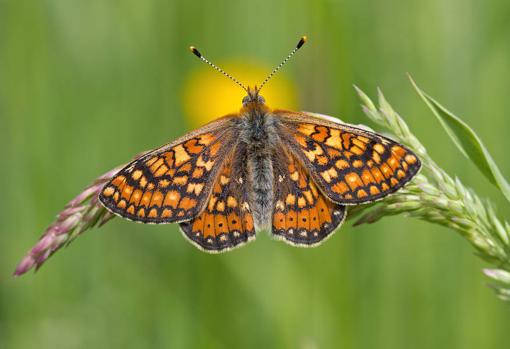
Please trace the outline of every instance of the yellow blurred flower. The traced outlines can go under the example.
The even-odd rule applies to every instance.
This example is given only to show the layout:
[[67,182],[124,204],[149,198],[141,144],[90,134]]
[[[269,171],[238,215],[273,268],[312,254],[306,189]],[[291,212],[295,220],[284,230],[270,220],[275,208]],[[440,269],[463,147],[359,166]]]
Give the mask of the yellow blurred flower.
[[[241,100],[247,94],[239,86],[210,67],[203,65],[190,75],[184,86],[184,108],[187,119],[192,127],[197,127],[229,113],[238,112],[242,105]],[[284,74],[280,72],[262,89],[261,94],[265,99],[268,106],[280,109],[286,109],[297,110],[296,90]],[[246,85],[252,87],[256,84],[260,85],[264,78],[270,73],[271,69],[261,64],[233,61],[228,63],[219,63],[220,67]]]

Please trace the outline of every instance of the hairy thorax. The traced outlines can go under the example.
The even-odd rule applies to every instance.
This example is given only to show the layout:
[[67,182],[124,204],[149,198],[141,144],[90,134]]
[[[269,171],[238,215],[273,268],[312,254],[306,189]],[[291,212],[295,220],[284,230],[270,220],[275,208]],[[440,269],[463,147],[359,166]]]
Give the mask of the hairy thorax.
[[257,230],[270,227],[273,208],[273,165],[272,161],[276,146],[278,142],[278,136],[276,131],[277,121],[271,114],[267,108],[246,108],[241,115],[241,119],[239,133],[239,141],[243,143],[247,151],[247,165],[248,181],[250,196],[250,205],[254,220]]

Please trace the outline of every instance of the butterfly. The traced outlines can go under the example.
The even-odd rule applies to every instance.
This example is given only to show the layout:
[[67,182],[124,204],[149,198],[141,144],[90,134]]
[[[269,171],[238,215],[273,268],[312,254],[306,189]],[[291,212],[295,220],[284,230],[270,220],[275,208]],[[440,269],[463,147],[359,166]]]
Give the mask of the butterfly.
[[277,66],[258,88],[247,88],[237,80],[209,61],[194,46],[190,49],[197,57],[237,83],[247,92],[239,113],[224,116],[170,143],[148,152],[134,160],[116,174],[103,188],[99,197],[101,203],[112,213],[132,221],[157,224],[178,223],[185,237],[202,250],[213,253],[227,251],[253,240],[259,231],[269,229],[272,236],[292,245],[305,247],[316,246],[329,237],[345,220],[347,206],[373,202],[399,190],[417,174],[421,165],[417,155],[401,144],[379,134],[312,113],[269,109],[260,93],[261,88],[307,40],[304,36],[281,64]]

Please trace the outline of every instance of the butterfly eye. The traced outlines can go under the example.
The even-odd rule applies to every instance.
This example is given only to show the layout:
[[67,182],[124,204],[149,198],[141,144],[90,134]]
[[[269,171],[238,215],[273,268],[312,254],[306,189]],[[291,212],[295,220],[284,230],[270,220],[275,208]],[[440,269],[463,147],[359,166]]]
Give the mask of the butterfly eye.
[[247,106],[245,105],[249,103],[251,99],[249,95],[248,95],[244,97],[242,101],[243,106]]
[[265,99],[261,96],[257,96],[258,103],[263,104],[265,104]]

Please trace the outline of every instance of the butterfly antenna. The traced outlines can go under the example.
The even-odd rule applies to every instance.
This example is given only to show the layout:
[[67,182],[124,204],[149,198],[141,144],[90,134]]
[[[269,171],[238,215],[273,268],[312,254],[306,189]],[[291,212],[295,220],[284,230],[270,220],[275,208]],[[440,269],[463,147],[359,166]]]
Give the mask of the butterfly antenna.
[[241,87],[247,92],[248,92],[248,88],[235,78],[211,62],[207,59],[200,53],[196,47],[192,46],[189,47],[190,51],[202,61],[206,63],[222,74],[228,78],[233,81]]
[[263,82],[259,88],[258,91],[260,91],[265,84],[286,64],[290,59],[307,41],[307,36],[302,36],[299,41],[295,48],[291,51],[283,61],[275,68],[273,70],[267,77]]

